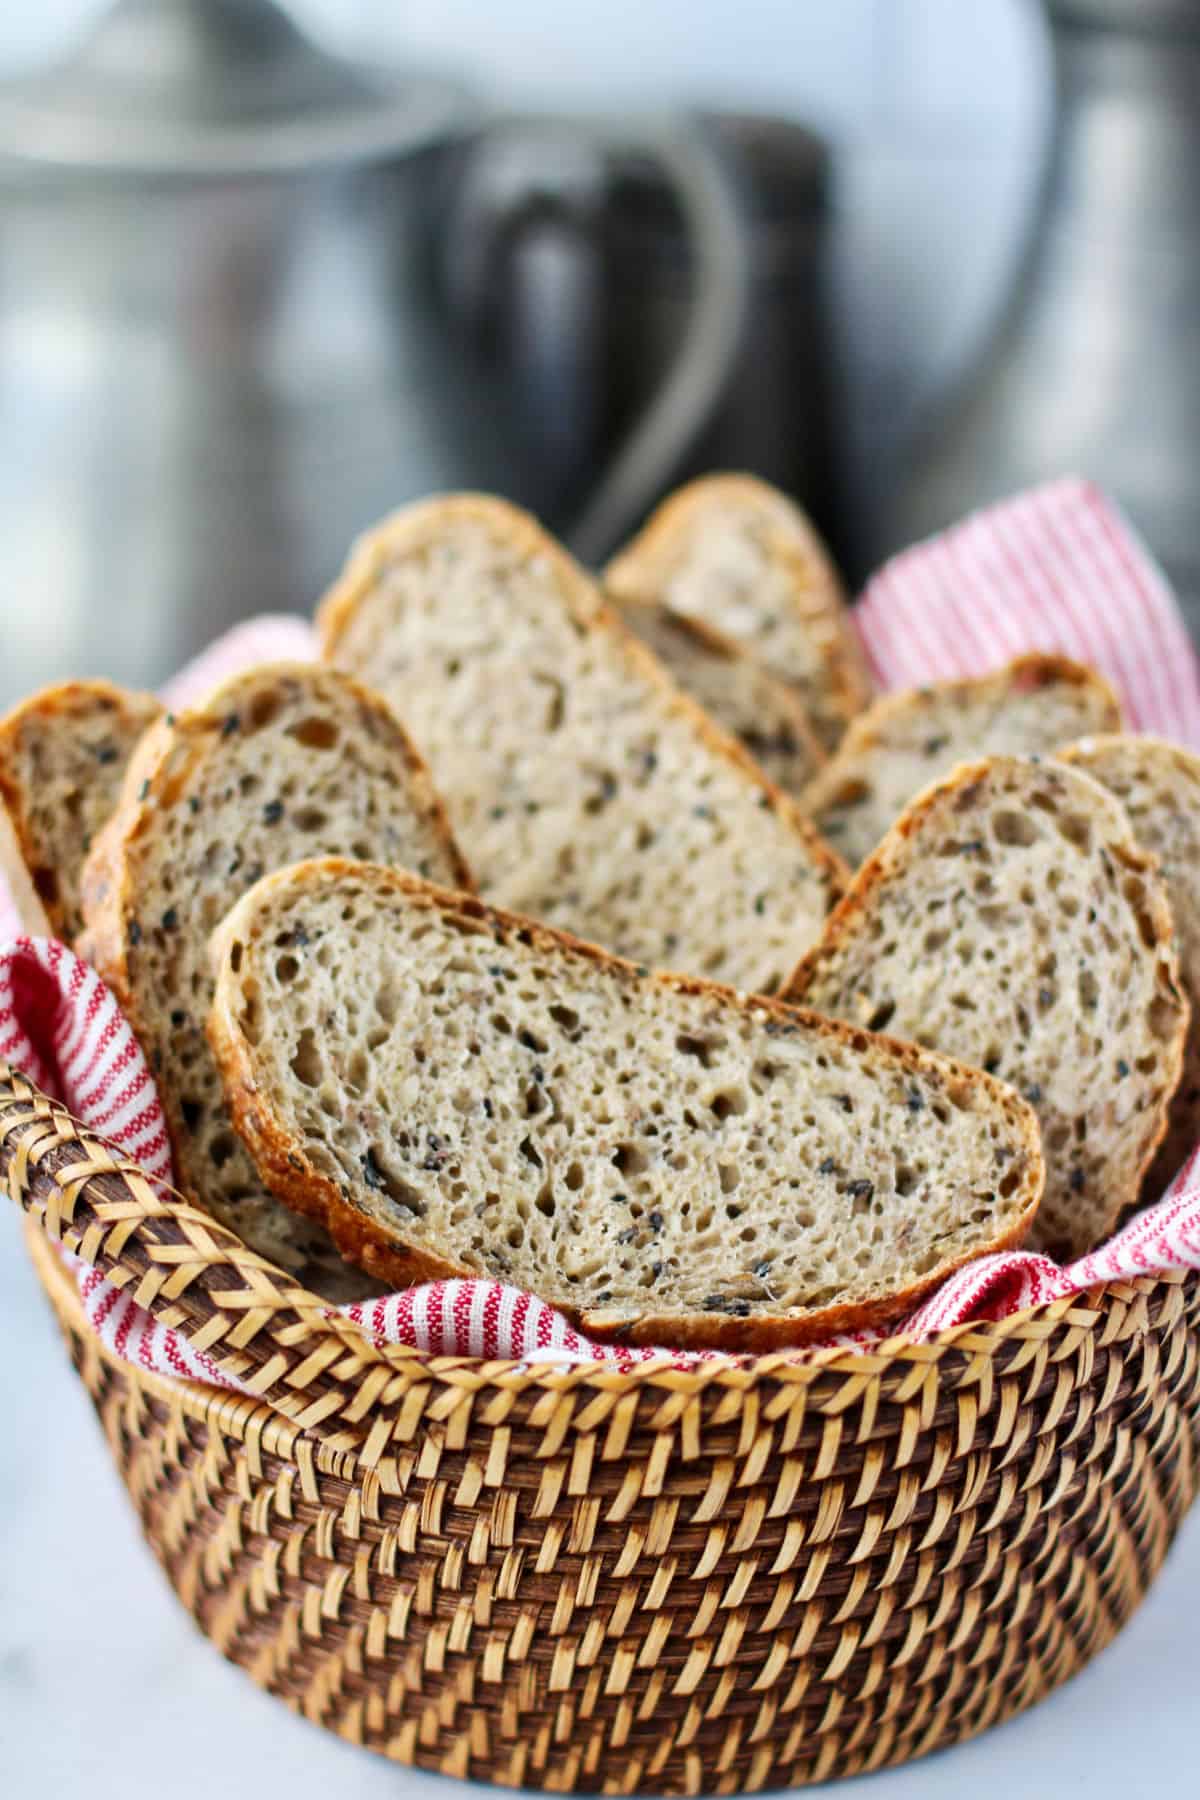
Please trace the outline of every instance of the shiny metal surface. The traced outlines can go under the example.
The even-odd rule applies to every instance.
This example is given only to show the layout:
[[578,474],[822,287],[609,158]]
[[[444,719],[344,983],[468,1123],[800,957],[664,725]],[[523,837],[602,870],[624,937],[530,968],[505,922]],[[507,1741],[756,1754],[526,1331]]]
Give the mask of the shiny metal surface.
[[[889,548],[913,540],[979,504],[1034,481],[1074,470],[1098,480],[1121,500],[1180,591],[1194,627],[1200,625],[1200,214],[1200,5],[1117,5],[1051,7],[1060,106],[1042,205],[1008,313],[984,364],[917,449],[890,521]],[[1169,33],[1143,27],[1169,13],[1176,28]],[[1095,17],[1088,25],[1076,21],[1081,9]]]
[[[708,113],[699,122],[727,158],[741,191],[748,259],[747,322],[737,363],[706,428],[694,443],[678,479],[714,468],[746,469],[799,496],[837,548],[839,520],[837,419],[839,395],[827,265],[831,158],[825,142],[795,121],[769,116]],[[689,239],[671,191],[646,159],[630,159],[615,182],[605,212],[603,411],[597,435],[602,446],[618,441],[668,366],[688,313],[694,271]]]
[[[447,181],[451,153],[480,118],[453,86],[402,75],[387,84],[311,49],[279,10],[257,0],[122,0],[64,69],[0,95],[0,524],[6,553],[0,704],[47,680],[83,672],[154,683],[226,624],[255,610],[310,608],[360,530],[405,499],[446,487],[487,486],[544,511],[538,466],[509,424],[501,371],[489,370],[449,311],[437,277],[438,252],[467,224],[465,196]],[[600,555],[650,501],[702,424],[725,379],[740,331],[744,281],[737,206],[717,158],[682,127],[628,122],[584,134],[582,154],[599,158],[606,139],[643,142],[670,173],[694,232],[702,276],[673,371],[596,491],[581,541]]]

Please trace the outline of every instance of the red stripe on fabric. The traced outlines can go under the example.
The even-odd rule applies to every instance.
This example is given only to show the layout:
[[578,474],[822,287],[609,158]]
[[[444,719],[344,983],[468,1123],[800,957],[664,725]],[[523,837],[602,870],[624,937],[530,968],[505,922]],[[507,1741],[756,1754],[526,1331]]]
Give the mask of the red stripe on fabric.
[[1082,658],[1110,676],[1135,715],[1143,712],[1143,682],[1130,641],[1137,636],[1115,626],[1111,616],[1114,596],[1108,576],[1097,567],[1085,540],[1078,534],[1062,537],[1058,512],[1042,503],[1039,495],[1029,497],[1037,526],[1029,534],[1032,544],[1031,552],[1056,598],[1071,615],[1077,630]]
[[498,1334],[498,1326],[501,1307],[502,1291],[497,1284],[490,1284],[484,1303],[482,1325],[483,1356],[490,1359],[502,1354]]
[[1200,660],[1157,570],[1142,567],[1142,559],[1115,515],[1096,489],[1089,492],[1089,512],[1113,555],[1133,580],[1155,630],[1154,641],[1147,645],[1147,653],[1165,677],[1172,700],[1174,716],[1168,731],[1183,731],[1194,746],[1200,741]]

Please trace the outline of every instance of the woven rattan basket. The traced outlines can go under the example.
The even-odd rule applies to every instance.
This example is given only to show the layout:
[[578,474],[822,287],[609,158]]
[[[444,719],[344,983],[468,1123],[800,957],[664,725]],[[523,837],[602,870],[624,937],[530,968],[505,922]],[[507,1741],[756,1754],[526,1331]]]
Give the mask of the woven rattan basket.
[[[1033,1703],[1081,1667],[1122,1628],[1158,1569],[1196,1488],[1200,1277],[1148,1277],[919,1344],[891,1343],[870,1354],[829,1352],[803,1365],[773,1355],[683,1372],[662,1362],[622,1373],[596,1365],[550,1368],[376,1349],[202,1215],[167,1198],[26,1082],[0,1065],[0,1172],[32,1218],[29,1246],[151,1546],[180,1597],[218,1649],[307,1719],[388,1756],[450,1774],[564,1791],[737,1792],[877,1769],[959,1741]],[[165,1381],[113,1359],[89,1330],[52,1238],[61,1239],[252,1386],[256,1399]]]

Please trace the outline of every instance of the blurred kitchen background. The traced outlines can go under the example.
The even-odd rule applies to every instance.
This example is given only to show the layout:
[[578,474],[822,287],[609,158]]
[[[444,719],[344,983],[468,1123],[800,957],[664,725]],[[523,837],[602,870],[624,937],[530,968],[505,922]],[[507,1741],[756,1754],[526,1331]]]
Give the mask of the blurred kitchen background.
[[1188,593],[1200,473],[1200,7],[1191,0],[1034,0],[609,0],[605,7],[468,0],[295,0],[282,11],[255,0],[45,0],[0,11],[0,538],[4,544],[0,705],[41,682],[80,672],[151,684],[237,616],[263,609],[310,610],[356,532],[392,505],[439,486],[492,485],[539,510],[588,560],[600,560],[679,477],[713,465],[757,468],[808,504],[855,583],[887,549],[1029,479],[1075,469],[1112,485]]

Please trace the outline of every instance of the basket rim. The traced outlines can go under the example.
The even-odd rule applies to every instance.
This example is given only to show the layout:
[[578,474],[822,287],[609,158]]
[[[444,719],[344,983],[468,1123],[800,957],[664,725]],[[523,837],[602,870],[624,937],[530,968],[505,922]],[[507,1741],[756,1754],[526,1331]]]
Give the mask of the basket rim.
[[[77,1287],[62,1255],[35,1218],[26,1218],[24,1236],[34,1270],[56,1312],[69,1318],[91,1349],[111,1369],[168,1406],[179,1406],[190,1416],[239,1436],[258,1435],[265,1450],[291,1459],[302,1440],[312,1445],[319,1466],[349,1475],[367,1472],[376,1462],[362,1442],[330,1442],[323,1432],[285,1414],[266,1396],[242,1393],[190,1378],[174,1378],[121,1358],[89,1325]],[[714,1381],[711,1372],[693,1384],[690,1371],[643,1363],[626,1372],[597,1363],[558,1366],[447,1357],[416,1351],[409,1353],[428,1362],[428,1375],[455,1389],[477,1371],[479,1376],[464,1383],[471,1394],[489,1386],[511,1395],[529,1390],[565,1395],[581,1386],[619,1397],[642,1385],[666,1390],[667,1396],[690,1400]],[[1073,1349],[1079,1331],[1093,1331],[1109,1306],[1148,1297],[1158,1285],[1177,1286],[1200,1277],[1200,1271],[1173,1271],[1091,1289],[1096,1304],[1078,1311],[1071,1305],[1085,1295],[1062,1297],[997,1321],[983,1321],[984,1340],[968,1347],[985,1358],[1012,1338],[1025,1339],[1033,1350],[1062,1324],[1075,1328],[1068,1340]],[[876,1382],[900,1359],[831,1354],[831,1361],[790,1366],[807,1378],[828,1373],[840,1378],[838,1401],[820,1411],[839,1411],[868,1383]],[[971,1325],[959,1325],[910,1348],[931,1352],[916,1364],[922,1386],[947,1349],[959,1348]],[[742,1380],[717,1379],[715,1385],[748,1394],[763,1376],[782,1373],[773,1369],[740,1371]]]
[[[732,1396],[766,1385],[795,1394],[813,1388],[830,1407],[844,1405],[865,1384],[886,1380],[890,1396],[903,1401],[932,1379],[943,1356],[965,1361],[959,1380],[982,1380],[992,1358],[1015,1340],[1014,1357],[1031,1356],[1057,1332],[1072,1347],[1115,1307],[1132,1305],[1156,1289],[1200,1279],[1200,1269],[1147,1273],[1062,1296],[999,1320],[968,1320],[920,1340],[898,1334],[872,1345],[723,1353],[686,1365],[672,1351],[643,1361],[482,1358],[383,1342],[247,1248],[239,1237],[158,1183],[18,1073],[0,1065],[0,1173],[33,1227],[94,1267],[213,1360],[233,1384],[227,1390],[192,1381],[193,1388],[267,1408],[338,1450],[351,1450],[367,1436],[377,1455],[430,1382],[438,1383],[446,1410],[480,1396],[497,1417],[521,1394],[533,1389],[548,1403],[591,1394],[585,1416],[640,1391],[654,1392],[666,1407],[685,1406],[712,1387]],[[822,1391],[835,1381],[843,1398]]]
[[[765,1377],[807,1381],[823,1373],[871,1379],[904,1362],[926,1369],[953,1348],[989,1355],[1013,1338],[1028,1338],[1031,1326],[1044,1325],[1046,1334],[1063,1323],[1090,1331],[1111,1304],[1126,1305],[1160,1286],[1179,1286],[1200,1278],[1200,1270],[1165,1270],[1109,1281],[1014,1312],[998,1320],[966,1320],[917,1340],[898,1333],[868,1348],[851,1346],[762,1352],[718,1352],[704,1362],[681,1367],[671,1352],[619,1368],[610,1358],[539,1360],[449,1354],[390,1342],[378,1347],[392,1360],[421,1364],[432,1376],[454,1383],[455,1376],[472,1376],[471,1386],[506,1385],[508,1376],[558,1391],[589,1382],[605,1387],[664,1383],[677,1392],[718,1384],[744,1389]],[[167,1377],[118,1356],[90,1326],[76,1286],[53,1238],[34,1216],[25,1220],[25,1239],[37,1271],[65,1293],[85,1332],[106,1360],[173,1394],[182,1389],[277,1410],[264,1400],[191,1377]],[[368,1352],[378,1346],[364,1330],[363,1343]],[[315,1305],[328,1312],[327,1303],[312,1295]]]

